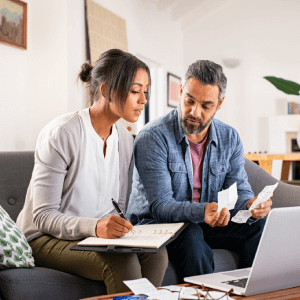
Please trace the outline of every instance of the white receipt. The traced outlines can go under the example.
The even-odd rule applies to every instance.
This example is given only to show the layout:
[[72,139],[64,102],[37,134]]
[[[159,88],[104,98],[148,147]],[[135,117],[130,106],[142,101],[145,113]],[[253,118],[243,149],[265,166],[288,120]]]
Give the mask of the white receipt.
[[237,190],[237,186],[236,181],[235,183],[231,185],[228,189],[218,192],[218,212],[219,212],[225,207],[227,207],[229,211],[230,210],[234,208],[237,200],[238,198]]
[[256,208],[258,208],[260,204],[268,200],[271,196],[278,185],[278,183],[276,183],[276,184],[268,186],[265,187],[259,194],[257,198],[253,203],[249,209],[250,210],[240,210],[231,220],[232,222],[239,223],[246,223],[248,219],[249,218],[250,218],[252,214],[251,211]]
[[251,211],[253,209],[258,208],[260,204],[268,200],[271,196],[278,185],[278,181],[277,183],[273,185],[267,186],[260,192],[257,198],[254,202],[249,209]]

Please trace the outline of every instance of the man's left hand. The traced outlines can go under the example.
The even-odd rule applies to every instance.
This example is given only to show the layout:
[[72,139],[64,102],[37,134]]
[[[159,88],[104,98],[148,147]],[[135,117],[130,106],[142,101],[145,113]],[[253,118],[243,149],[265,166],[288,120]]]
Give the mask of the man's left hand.
[[[254,209],[251,211],[252,215],[253,218],[257,219],[261,219],[268,215],[268,214],[271,209],[272,204],[272,200],[270,199],[268,199],[268,200],[264,202],[259,205],[259,208]],[[257,196],[248,201],[247,208],[248,209],[249,209],[254,201],[257,199]]]

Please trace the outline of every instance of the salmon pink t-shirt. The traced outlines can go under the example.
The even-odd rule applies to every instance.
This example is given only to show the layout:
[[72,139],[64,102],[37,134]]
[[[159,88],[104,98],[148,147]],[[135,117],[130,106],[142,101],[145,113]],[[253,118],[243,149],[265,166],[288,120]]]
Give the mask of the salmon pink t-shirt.
[[194,144],[193,142],[189,141],[190,148],[192,160],[193,170],[193,202],[200,202],[201,193],[201,189],[202,185],[201,186],[202,179],[203,161],[206,149],[207,143],[207,134],[206,136],[202,142],[198,144]]

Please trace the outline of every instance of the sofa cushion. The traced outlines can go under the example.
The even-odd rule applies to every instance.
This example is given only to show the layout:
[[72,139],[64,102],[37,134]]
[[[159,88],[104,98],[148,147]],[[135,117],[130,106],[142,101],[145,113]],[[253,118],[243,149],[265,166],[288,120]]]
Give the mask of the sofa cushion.
[[94,281],[70,274],[50,269],[40,267],[36,267],[32,269],[12,269],[0,271],[0,284],[2,293],[6,300],[13,300],[18,299],[27,300],[41,300],[39,299],[48,300],[58,299],[62,300],[66,299],[70,300],[75,299],[77,300],[83,298],[106,294],[106,288],[103,281]]
[[15,223],[6,212],[0,205],[0,269],[4,269],[20,267],[34,267],[34,260],[32,256],[32,250],[25,237],[21,231],[17,227]]

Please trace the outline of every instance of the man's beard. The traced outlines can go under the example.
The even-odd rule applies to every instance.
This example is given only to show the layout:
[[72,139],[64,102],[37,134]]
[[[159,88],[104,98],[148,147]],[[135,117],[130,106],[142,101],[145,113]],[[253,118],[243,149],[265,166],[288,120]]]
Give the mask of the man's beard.
[[[186,115],[183,119],[182,116],[181,106],[179,103],[179,109],[181,126],[182,126],[186,134],[196,134],[201,132],[210,125],[211,122],[216,112],[213,115],[205,124],[201,118],[195,118],[191,115]],[[195,121],[199,123],[199,125],[195,124],[188,123],[188,120]]]

